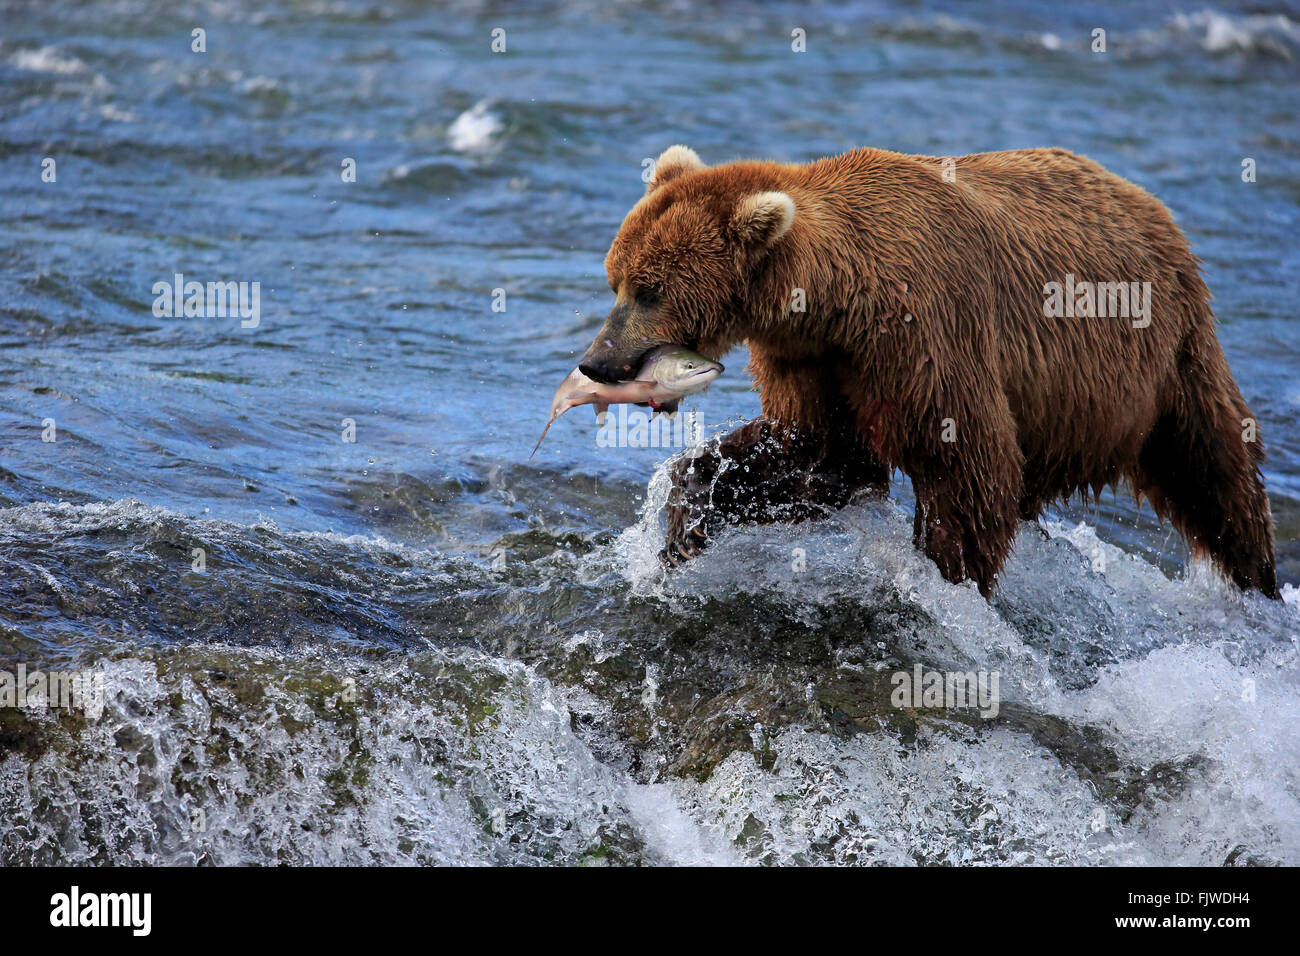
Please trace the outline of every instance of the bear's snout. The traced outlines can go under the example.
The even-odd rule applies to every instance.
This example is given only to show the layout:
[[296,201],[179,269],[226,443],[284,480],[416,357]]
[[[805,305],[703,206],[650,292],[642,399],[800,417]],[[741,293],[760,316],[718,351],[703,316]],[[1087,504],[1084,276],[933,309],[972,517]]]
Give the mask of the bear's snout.
[[579,370],[589,378],[600,383],[611,384],[631,379],[640,368],[647,350],[631,353],[620,353],[605,347],[598,343],[592,345],[579,362]]

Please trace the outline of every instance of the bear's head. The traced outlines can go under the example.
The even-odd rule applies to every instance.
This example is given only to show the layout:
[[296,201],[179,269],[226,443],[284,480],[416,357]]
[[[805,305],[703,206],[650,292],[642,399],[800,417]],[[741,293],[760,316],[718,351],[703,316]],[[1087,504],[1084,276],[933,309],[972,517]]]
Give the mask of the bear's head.
[[755,271],[795,222],[795,204],[788,193],[771,189],[774,164],[734,163],[707,169],[693,150],[679,145],[668,148],[657,160],[645,195],[626,216],[604,262],[610,285],[617,299],[600,332],[579,363],[582,372],[596,381],[611,382],[629,379],[652,348],[678,343],[715,360],[747,335],[743,301]]

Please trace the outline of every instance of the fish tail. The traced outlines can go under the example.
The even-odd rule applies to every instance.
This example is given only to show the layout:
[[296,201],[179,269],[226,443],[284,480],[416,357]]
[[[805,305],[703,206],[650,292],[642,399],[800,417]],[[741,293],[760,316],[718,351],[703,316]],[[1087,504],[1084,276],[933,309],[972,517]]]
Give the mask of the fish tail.
[[531,458],[535,455],[546,435],[551,425],[555,419],[553,417],[546,425],[533,450],[529,457]]

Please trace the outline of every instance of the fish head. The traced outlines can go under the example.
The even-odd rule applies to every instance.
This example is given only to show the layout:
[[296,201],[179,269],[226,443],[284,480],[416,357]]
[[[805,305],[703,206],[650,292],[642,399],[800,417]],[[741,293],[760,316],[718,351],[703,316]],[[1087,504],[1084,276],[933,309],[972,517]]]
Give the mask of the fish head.
[[700,391],[713,382],[724,370],[724,366],[682,346],[670,345],[654,349],[647,357],[637,376],[638,380],[653,381],[666,391],[684,395]]

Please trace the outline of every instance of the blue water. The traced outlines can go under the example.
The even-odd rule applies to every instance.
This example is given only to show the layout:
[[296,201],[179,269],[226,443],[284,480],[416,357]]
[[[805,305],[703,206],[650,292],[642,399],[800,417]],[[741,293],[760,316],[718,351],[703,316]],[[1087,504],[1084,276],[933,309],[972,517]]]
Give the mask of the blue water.
[[[1294,4],[729,4],[305,2],[212,6],[147,0],[88,5],[0,3],[0,659],[107,668],[118,684],[109,710],[147,742],[177,736],[192,753],[137,762],[162,793],[115,844],[26,800],[43,759],[46,789],[105,808],[141,782],[110,762],[86,785],[59,771],[78,737],[42,724],[46,750],[0,751],[0,822],[2,860],[559,862],[634,861],[892,862],[1159,861],[1300,860],[1294,606],[1260,606],[1185,570],[1182,543],[1120,495],[1064,512],[1049,545],[1023,532],[1004,597],[991,609],[930,578],[901,536],[895,552],[835,569],[853,585],[738,596],[800,546],[830,558],[893,535],[900,515],[740,534],[674,583],[651,572],[663,449],[599,448],[585,408],[561,419],[529,462],[553,393],[611,306],[601,261],[623,215],[642,192],[642,161],[681,141],[712,163],[743,156],[802,161],[864,145],[937,155],[1055,144],[1090,156],[1164,200],[1204,261],[1227,357],[1265,436],[1281,582],[1300,583],[1300,256],[1294,238],[1300,199],[1300,14]],[[303,838],[244,844],[236,818],[195,846],[176,837],[174,816],[202,787],[176,785],[210,748],[223,674],[244,670],[279,688],[287,712],[310,706],[287,674],[321,683],[369,665],[404,687],[387,700],[411,720],[443,718],[516,684],[523,704],[494,732],[522,769],[561,745],[585,768],[580,778],[537,784],[534,804],[509,804],[522,785],[504,754],[499,786],[449,757],[437,784],[385,778],[374,767],[423,761],[399,725],[325,733],[296,757],[314,778],[353,745],[371,756],[368,783],[351,776],[350,802],[298,793],[302,816],[377,849]],[[871,782],[897,748],[889,733],[845,736],[789,707],[763,674],[774,655],[791,687],[832,682],[865,628],[880,637],[882,660],[908,667],[948,639],[974,667],[987,647],[1019,643],[1034,676],[1018,694],[1032,715],[952,746],[1006,832],[961,819],[919,831]],[[1161,765],[1178,738],[1219,774],[1201,795],[1180,789],[1138,805],[1089,783],[1088,758],[1043,745],[1044,720],[1105,725],[1123,769]],[[178,272],[197,280],[261,282],[261,320],[154,317],[152,286]],[[862,782],[830,801],[858,807],[828,845],[816,785],[798,801],[759,798],[794,757],[861,762]],[[1267,658],[1282,682],[1270,716],[1236,714],[1262,744],[1234,759],[1215,734],[1232,721],[1191,687],[1232,686]],[[1066,800],[1119,817],[1105,847],[1033,836],[1032,819]],[[690,403],[712,429],[759,413],[739,352],[711,390]],[[1027,797],[995,777],[1021,734],[1061,760],[1061,779]],[[570,841],[548,842],[540,820],[589,818],[584,800],[556,801],[556,791],[604,794],[624,815]],[[685,700],[759,698],[778,768],[751,764],[764,736]],[[225,716],[252,755],[267,727],[284,722],[269,696]],[[413,678],[450,653],[464,672],[494,677],[457,697]],[[1106,548],[1141,571],[1109,570],[1072,599],[1075,556]],[[904,772],[941,807],[952,803],[932,750]],[[763,827],[717,822],[724,787],[741,787]],[[1210,716],[1166,727],[1132,703],[1162,697]],[[505,850],[493,843],[492,799],[529,828]],[[429,819],[401,834],[376,828],[380,795],[408,819]],[[1174,837],[1179,813],[1201,814],[1207,834],[1188,849]],[[586,641],[618,646],[629,670],[586,662]],[[264,781],[248,791],[287,834],[281,800]],[[681,705],[651,733],[645,694]],[[467,808],[451,823],[428,808],[451,793]],[[778,650],[786,638],[809,645],[796,665]],[[217,787],[207,795],[213,820],[232,807]],[[879,619],[898,612],[929,622],[911,629]],[[684,757],[704,739],[717,751],[701,764]],[[1089,51],[1093,28],[1107,29],[1107,53]],[[807,53],[790,52],[792,28],[807,30]],[[207,53],[190,51],[192,28],[206,29]],[[57,161],[57,183],[41,181],[42,158]],[[189,569],[196,546],[209,553],[205,573]],[[1241,181],[1242,159],[1256,160],[1257,182]],[[507,52],[490,52],[496,27],[506,30]]]

